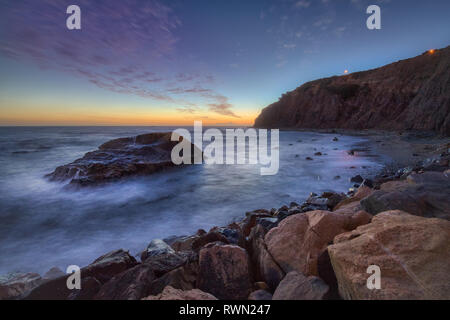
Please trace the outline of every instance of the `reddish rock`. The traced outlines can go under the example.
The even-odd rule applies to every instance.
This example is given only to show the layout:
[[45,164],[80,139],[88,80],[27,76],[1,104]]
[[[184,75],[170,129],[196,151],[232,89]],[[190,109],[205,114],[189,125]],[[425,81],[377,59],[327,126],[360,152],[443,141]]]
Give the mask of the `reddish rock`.
[[285,277],[280,283],[273,295],[273,300],[324,300],[327,296],[329,288],[321,279],[315,276],[311,276],[307,277],[302,274],[295,271],[291,271],[293,272],[288,273]]
[[[418,217],[401,211],[390,211],[377,214],[370,223],[350,232],[339,235],[334,240],[334,244],[328,247],[330,258],[338,281],[340,296],[345,299],[385,299],[389,300],[404,299],[450,299],[450,256],[449,252],[450,244],[450,222],[442,219]],[[377,265],[380,269],[381,289],[368,289],[367,282],[370,275],[366,272],[370,265]]]
[[149,295],[151,282],[155,279],[155,275],[151,267],[145,264],[141,264],[136,266],[117,275],[103,285],[93,299],[100,300],[139,300]]
[[282,221],[279,226],[269,231],[265,237],[265,243],[267,246],[268,252],[285,273],[296,271],[308,276],[318,274],[317,265],[318,258],[320,255],[332,241],[336,235],[352,230],[358,226],[370,222],[371,216],[365,212],[361,211],[354,214],[345,214],[327,211],[312,211],[305,213],[291,216]]
[[199,257],[199,273],[197,283],[199,289],[210,293],[220,299],[233,300],[242,300],[247,298],[251,289],[251,277],[249,267],[249,258],[246,251],[241,247],[234,245],[227,245],[212,243],[201,249]]

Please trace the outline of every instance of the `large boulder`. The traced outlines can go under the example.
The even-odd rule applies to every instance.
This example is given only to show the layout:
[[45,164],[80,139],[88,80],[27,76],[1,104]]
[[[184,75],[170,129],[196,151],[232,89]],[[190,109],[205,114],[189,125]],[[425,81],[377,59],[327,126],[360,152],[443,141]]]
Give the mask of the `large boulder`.
[[411,214],[426,217],[435,217],[450,220],[450,178],[443,173],[437,172],[427,172],[420,174],[410,174],[405,181],[394,181],[385,183],[381,185],[381,189],[360,201],[363,209],[372,214],[377,214],[381,212],[392,210],[401,210]]
[[43,281],[39,274],[33,273],[13,273],[0,277],[0,300],[7,300],[19,298],[23,294],[39,285]]
[[[117,180],[129,176],[152,174],[176,165],[171,161],[171,152],[174,146],[179,142],[171,140],[172,133],[164,133],[153,133],[141,135],[134,137],[116,139],[105,143],[95,151],[87,153],[81,158],[69,164],[58,167],[51,173],[46,176],[52,181],[69,181],[72,185],[83,186],[93,185],[105,182]],[[195,146],[191,143],[191,155],[193,160]]]
[[245,249],[235,245],[226,245],[219,243],[210,243],[200,250],[199,261],[199,273],[197,283],[199,289],[211,293],[219,299],[234,300],[243,300],[247,298],[251,289],[251,278],[249,264],[249,258]]
[[[450,299],[450,222],[442,219],[418,217],[401,211],[388,211],[376,215],[370,224],[359,227],[354,231],[337,236],[334,241],[336,243],[328,247],[330,258],[338,281],[340,296],[345,299]],[[381,277],[381,289],[368,289],[367,280],[372,275],[367,273],[367,268],[372,265],[380,267]]]
[[353,214],[345,214],[327,211],[312,211],[306,213],[294,215],[287,218],[280,223],[278,227],[274,228],[267,233],[265,237],[265,242],[269,253],[276,263],[286,273],[296,271],[306,275],[318,275],[317,264],[318,258],[321,254],[332,241],[336,235],[352,230],[359,226],[370,222],[371,216],[363,210]]
[[217,300],[217,298],[210,294],[202,291],[198,289],[194,289],[186,291],[176,289],[168,285],[163,291],[163,292],[157,295],[149,296],[143,299],[144,300],[201,300]]
[[83,280],[89,277],[93,278],[101,284],[104,284],[116,275],[129,269],[135,266],[138,262],[127,252],[120,249],[108,253],[96,259],[93,263],[81,269],[82,286],[81,290],[69,290],[67,287],[67,278],[71,275],[66,275],[45,281],[41,284],[29,292],[24,298],[32,300],[63,300],[68,299],[71,294],[73,296],[75,291],[82,291],[75,294],[83,296],[83,291],[88,290],[92,294],[92,286],[88,286],[85,290],[83,286]]
[[151,282],[155,279],[155,275],[151,267],[145,264],[140,264],[115,276],[101,287],[99,291],[95,296],[94,299],[99,300],[139,300],[149,295]]
[[321,279],[315,276],[311,276],[307,277],[300,273],[295,271],[291,271],[293,272],[288,273],[285,277],[280,283],[273,295],[273,300],[324,300],[327,296],[329,289],[328,285],[324,283]]

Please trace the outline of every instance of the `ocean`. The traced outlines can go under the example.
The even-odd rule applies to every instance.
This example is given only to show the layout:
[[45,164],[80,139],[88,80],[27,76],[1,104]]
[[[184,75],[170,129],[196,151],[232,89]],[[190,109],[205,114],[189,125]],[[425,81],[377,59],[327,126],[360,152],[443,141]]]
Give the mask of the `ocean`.
[[[259,165],[198,165],[179,168],[144,177],[131,178],[101,186],[70,191],[61,183],[50,182],[44,176],[60,165],[70,163],[108,140],[159,131],[173,131],[173,127],[0,127],[0,275],[12,272],[37,272],[43,274],[54,266],[64,270],[70,265],[85,266],[106,252],[122,248],[137,256],[152,239],[161,239],[175,235],[189,235],[201,228],[207,230],[214,226],[222,226],[245,217],[245,212],[261,208],[277,208],[293,201],[300,203],[306,199],[310,192],[336,191],[345,193],[352,184],[349,179],[356,174],[370,176],[383,167],[383,159],[368,152],[358,152],[354,157],[347,153],[353,148],[371,146],[366,138],[323,133],[287,131],[280,132],[280,166],[278,174],[273,176],[261,176]],[[323,156],[313,156],[317,152],[321,152]],[[332,141],[336,135],[339,141]],[[312,161],[304,160],[312,156]]]

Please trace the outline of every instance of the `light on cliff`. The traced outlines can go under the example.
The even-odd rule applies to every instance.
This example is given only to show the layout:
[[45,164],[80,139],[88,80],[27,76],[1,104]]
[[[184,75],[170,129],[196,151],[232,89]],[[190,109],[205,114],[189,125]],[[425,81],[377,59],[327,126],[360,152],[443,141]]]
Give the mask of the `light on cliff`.
[[346,69],[344,72],[344,74],[348,74],[350,72]]
[[434,54],[435,53],[435,49],[431,49],[427,52],[429,52],[429,54]]

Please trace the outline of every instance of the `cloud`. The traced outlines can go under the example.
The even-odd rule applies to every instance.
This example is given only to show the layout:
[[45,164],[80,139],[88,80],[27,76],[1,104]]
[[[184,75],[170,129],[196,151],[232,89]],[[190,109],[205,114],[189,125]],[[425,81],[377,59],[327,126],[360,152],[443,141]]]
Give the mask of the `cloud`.
[[299,0],[301,1],[297,1],[294,5],[294,7],[299,8],[307,8],[309,7],[311,3],[309,1],[303,0]]
[[231,110],[233,106],[228,102],[228,98],[223,96],[216,96],[217,102],[208,104],[209,111],[219,114],[236,118],[240,118],[241,117],[237,115]]

